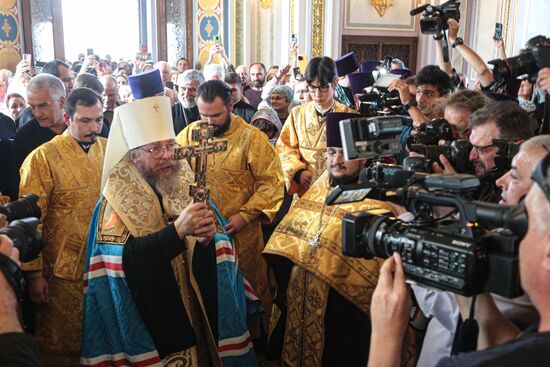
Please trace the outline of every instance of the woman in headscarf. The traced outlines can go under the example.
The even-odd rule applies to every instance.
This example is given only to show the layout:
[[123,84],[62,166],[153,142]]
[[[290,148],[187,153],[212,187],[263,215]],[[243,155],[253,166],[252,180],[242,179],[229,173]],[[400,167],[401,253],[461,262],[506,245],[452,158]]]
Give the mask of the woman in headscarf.
[[251,121],[251,124],[266,134],[271,144],[274,146],[280,134],[282,127],[281,122],[277,114],[274,110],[270,108],[265,107],[259,109],[254,115]]

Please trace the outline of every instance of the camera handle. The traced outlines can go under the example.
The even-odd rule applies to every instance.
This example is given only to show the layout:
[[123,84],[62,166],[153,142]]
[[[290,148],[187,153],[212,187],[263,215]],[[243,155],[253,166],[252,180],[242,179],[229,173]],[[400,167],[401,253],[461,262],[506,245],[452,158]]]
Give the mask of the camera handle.
[[549,93],[545,93],[544,113],[543,120],[543,121],[540,128],[539,134],[549,134],[550,132],[550,95]]
[[445,63],[449,62],[450,58],[449,51],[449,46],[448,42],[447,33],[444,29],[443,31],[442,47],[443,49],[443,60]]

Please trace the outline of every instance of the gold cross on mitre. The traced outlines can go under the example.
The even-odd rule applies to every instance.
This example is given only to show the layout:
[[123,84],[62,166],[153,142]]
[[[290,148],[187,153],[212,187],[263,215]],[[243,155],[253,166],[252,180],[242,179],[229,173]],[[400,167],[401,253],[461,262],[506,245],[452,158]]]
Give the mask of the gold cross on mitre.
[[227,140],[215,141],[211,141],[213,138],[213,127],[209,126],[207,121],[200,121],[195,129],[192,130],[192,141],[197,142],[194,146],[179,147],[175,150],[174,157],[178,160],[190,158],[195,158],[195,182],[190,185],[190,195],[194,198],[195,202],[203,202],[207,201],[209,197],[209,193],[206,187],[206,179],[207,159],[208,155],[222,152],[227,150]]

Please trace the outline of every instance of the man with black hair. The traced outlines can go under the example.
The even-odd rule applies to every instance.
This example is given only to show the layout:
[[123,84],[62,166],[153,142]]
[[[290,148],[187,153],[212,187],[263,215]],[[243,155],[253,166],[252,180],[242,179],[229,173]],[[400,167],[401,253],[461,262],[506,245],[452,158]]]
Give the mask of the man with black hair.
[[397,79],[391,82],[388,88],[389,91],[398,90],[402,104],[406,107],[416,127],[430,119],[441,117],[434,107],[440,98],[446,97],[449,93],[451,88],[451,82],[449,76],[437,66],[433,65],[427,65],[418,72],[415,79],[416,88],[417,90],[415,100],[411,96],[406,81],[401,79]]
[[248,100],[250,104],[256,109],[262,100],[262,93],[264,85],[266,82],[266,69],[264,64],[260,63],[252,63],[249,68],[251,81],[250,84],[250,88],[243,93]]
[[[264,246],[260,222],[272,222],[283,200],[284,188],[281,165],[275,151],[264,133],[246,122],[240,117],[231,113],[233,109],[231,89],[222,81],[211,80],[202,84],[197,91],[197,104],[202,120],[206,120],[214,130],[214,140],[227,140],[227,150],[209,157],[206,169],[207,185],[212,199],[223,217],[229,221],[225,226],[227,232],[233,238],[244,276],[256,291],[268,311],[272,302],[267,281],[267,267],[261,256],[261,252]],[[184,146],[195,144],[192,138],[192,131],[197,128],[198,121],[186,127],[177,135],[177,142]]]
[[331,112],[345,112],[356,113],[356,111],[349,108],[335,100],[335,91],[338,80],[335,62],[330,57],[315,57],[310,60],[305,72],[305,79],[307,83],[309,92],[313,100],[292,109],[284,126],[276,146],[283,168],[285,181],[289,194],[303,195],[309,187],[326,170],[326,113]]
[[243,91],[242,84],[240,76],[236,73],[232,72],[225,75],[224,80],[227,83],[231,89],[232,95],[232,100],[234,104],[233,111],[234,114],[239,116],[248,123],[250,123],[253,117],[256,112],[256,108],[247,103],[242,99]]
[[82,288],[86,241],[93,209],[100,195],[100,182],[106,143],[104,138],[99,137],[103,124],[103,105],[98,94],[87,88],[76,88],[69,94],[64,104],[67,129],[61,134],[36,149],[26,158],[21,167],[20,195],[37,194],[39,198],[38,204],[42,212],[43,235],[45,244],[44,251],[38,259],[23,265],[23,269],[27,272],[29,294],[32,300],[38,304],[36,320],[36,336],[45,366],[77,365],[79,360],[82,307]]
[[189,69],[189,65],[188,61],[185,57],[181,57],[177,60],[176,64],[177,72],[180,74],[184,72]]

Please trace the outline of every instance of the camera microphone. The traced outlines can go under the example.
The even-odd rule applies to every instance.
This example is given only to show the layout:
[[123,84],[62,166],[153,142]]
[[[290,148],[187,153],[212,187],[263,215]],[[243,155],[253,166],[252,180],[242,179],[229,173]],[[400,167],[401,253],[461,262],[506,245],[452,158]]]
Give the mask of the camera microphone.
[[429,6],[431,5],[427,4],[424,4],[426,5],[423,5],[410,11],[410,16],[414,16],[421,13]]

